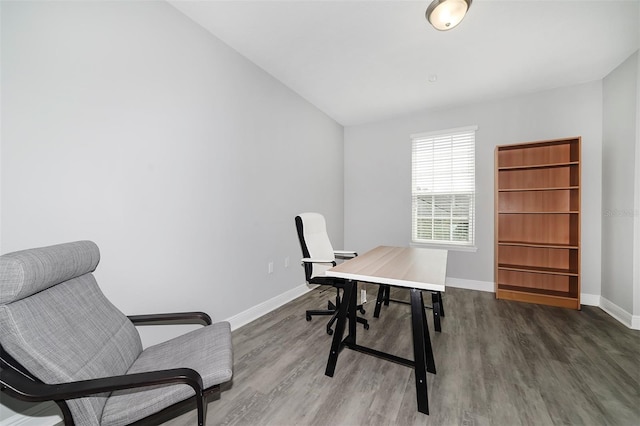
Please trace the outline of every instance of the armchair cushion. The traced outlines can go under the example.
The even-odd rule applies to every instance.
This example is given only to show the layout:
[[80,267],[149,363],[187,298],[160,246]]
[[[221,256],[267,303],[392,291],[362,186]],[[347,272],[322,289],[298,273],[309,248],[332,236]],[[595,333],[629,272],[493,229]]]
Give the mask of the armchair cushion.
[[[230,380],[232,375],[232,351],[229,322],[221,322],[198,329],[157,345],[146,348],[134,362],[127,374],[174,368],[177,366],[190,368],[201,373],[205,389]],[[186,399],[194,395],[193,389],[187,385],[174,385],[172,386],[159,386],[118,391],[113,392],[106,403],[102,417],[102,425],[120,425],[127,424],[150,415],[162,408]]]

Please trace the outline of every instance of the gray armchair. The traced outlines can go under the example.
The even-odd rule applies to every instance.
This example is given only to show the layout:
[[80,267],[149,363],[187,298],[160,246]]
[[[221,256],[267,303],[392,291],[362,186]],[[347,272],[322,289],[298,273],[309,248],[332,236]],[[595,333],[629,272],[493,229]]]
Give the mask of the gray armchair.
[[[121,425],[137,423],[157,423],[197,407],[199,425],[205,425],[207,398],[219,395],[221,384],[230,380],[232,375],[232,350],[230,326],[226,321],[213,324],[209,315],[199,312],[169,314],[126,316],[110,303],[100,290],[92,273],[100,260],[99,248],[90,240],[22,251],[0,256],[0,390],[13,397],[29,401],[55,401],[63,413],[65,424],[90,425]],[[205,326],[168,341],[143,349],[135,324],[199,323]]]

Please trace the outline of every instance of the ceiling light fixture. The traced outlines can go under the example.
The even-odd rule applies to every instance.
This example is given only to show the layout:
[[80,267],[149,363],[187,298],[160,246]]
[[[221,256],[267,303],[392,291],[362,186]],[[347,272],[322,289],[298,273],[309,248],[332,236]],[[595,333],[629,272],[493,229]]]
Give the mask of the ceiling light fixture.
[[451,29],[458,25],[462,21],[465,16],[467,11],[471,5],[472,0],[434,0],[429,6],[426,11],[426,17],[433,27],[441,31],[446,31]]

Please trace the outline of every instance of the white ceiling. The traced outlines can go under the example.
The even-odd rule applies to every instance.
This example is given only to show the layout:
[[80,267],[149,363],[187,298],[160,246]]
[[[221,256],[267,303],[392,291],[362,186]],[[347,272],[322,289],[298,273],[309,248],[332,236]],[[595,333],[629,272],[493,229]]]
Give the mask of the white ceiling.
[[[601,79],[639,48],[640,0],[532,0],[474,0],[465,20],[457,27],[447,32],[439,32],[429,25],[423,15],[430,1],[376,0],[255,1],[169,0],[172,5],[340,123],[346,126],[385,119],[419,110],[467,104]],[[431,75],[437,75],[437,82],[428,81]]]

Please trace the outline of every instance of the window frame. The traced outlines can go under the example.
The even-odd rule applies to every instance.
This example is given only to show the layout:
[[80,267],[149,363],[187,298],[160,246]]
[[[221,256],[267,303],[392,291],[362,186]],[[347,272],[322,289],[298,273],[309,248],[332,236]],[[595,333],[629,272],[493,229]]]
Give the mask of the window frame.
[[[414,134],[410,135],[411,145],[411,239],[410,246],[436,248],[461,251],[477,251],[475,238],[476,224],[476,187],[475,183],[476,175],[476,159],[475,155],[476,145],[476,134],[478,126],[469,126]],[[418,191],[416,187],[416,142],[424,143],[427,139],[450,138],[473,132],[471,148],[472,154],[464,157],[468,159],[472,159],[471,168],[472,179],[465,182],[473,186],[471,188],[456,191],[451,188],[447,191]],[[449,221],[449,239],[444,240],[430,239],[417,239],[418,208],[417,197],[432,197],[432,201],[436,196],[451,197],[451,204],[449,210],[448,218],[442,218]],[[469,221],[469,241],[457,242],[453,240],[455,231],[452,224],[456,218],[465,219]],[[457,206],[453,200],[458,195],[463,195],[468,198],[469,210],[468,216],[454,216],[454,210]],[[429,215],[433,224],[438,218],[436,214]],[[436,202],[432,202],[432,208],[437,208]],[[453,173],[449,168],[448,177]],[[464,170],[468,171],[469,167]]]

